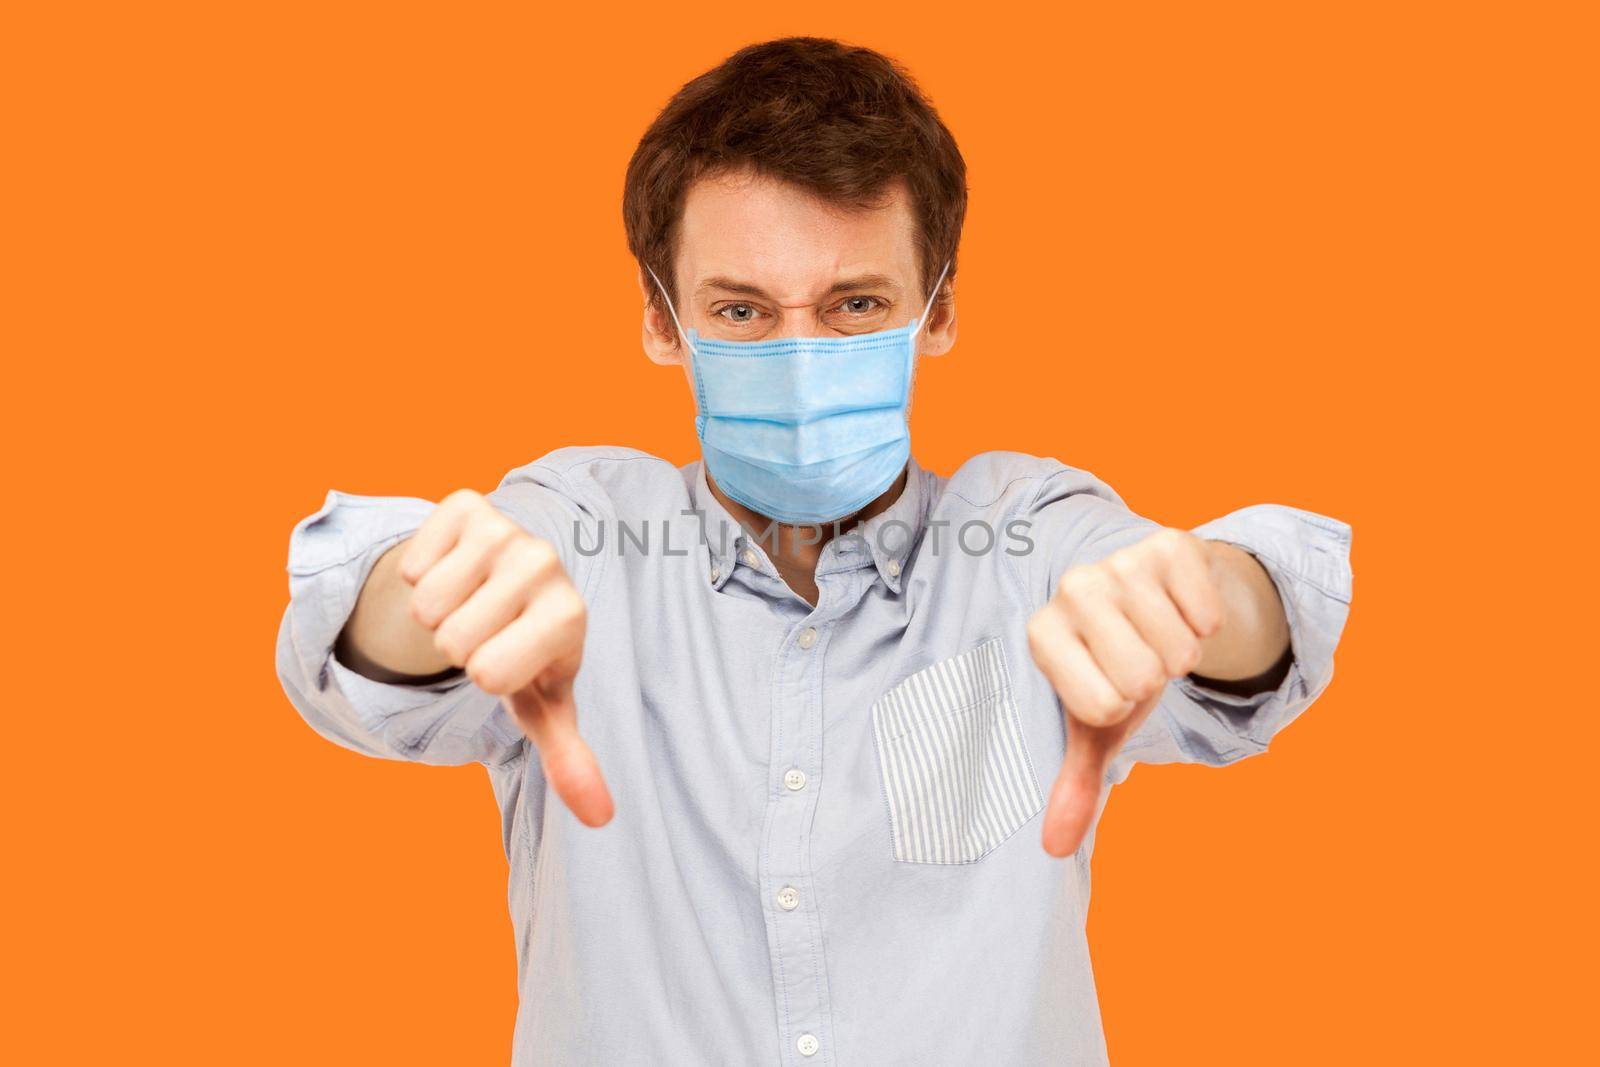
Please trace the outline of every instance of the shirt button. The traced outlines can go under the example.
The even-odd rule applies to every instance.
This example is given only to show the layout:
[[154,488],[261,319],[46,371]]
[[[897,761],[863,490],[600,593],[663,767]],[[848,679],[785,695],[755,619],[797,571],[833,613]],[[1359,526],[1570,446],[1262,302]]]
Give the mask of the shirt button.
[[710,580],[713,584],[717,582],[720,576],[720,569],[714,565],[710,570],[709,574]]
[[759,559],[752,549],[745,549],[741,554],[741,560],[747,567],[756,568],[759,566]]
[[817,1038],[809,1033],[804,1033],[797,1038],[796,1046],[801,1055],[808,1057],[812,1056],[820,1049],[820,1044]]
[[787,788],[792,791],[798,791],[804,788],[807,779],[805,773],[798,768],[791,768],[785,774],[784,779],[784,783]]
[[791,911],[799,906],[799,893],[794,887],[786,886],[778,891],[776,898],[779,905],[784,911]]
[[817,630],[813,627],[807,627],[800,635],[798,639],[798,645],[803,650],[808,650],[814,646],[818,638]]
[[887,563],[885,568],[888,574],[892,578],[896,578],[900,575],[901,566],[898,560],[891,559]]

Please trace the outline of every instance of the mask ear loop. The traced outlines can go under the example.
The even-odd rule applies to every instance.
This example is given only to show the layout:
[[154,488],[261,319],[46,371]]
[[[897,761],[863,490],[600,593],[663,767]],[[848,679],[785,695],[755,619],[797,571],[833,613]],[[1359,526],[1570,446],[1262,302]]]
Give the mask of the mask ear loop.
[[929,312],[939,293],[950,264],[950,260],[947,260],[926,303],[916,328],[913,332],[913,337],[921,331],[927,320]]
[[909,395],[914,376],[918,352],[916,337],[926,323],[933,304],[939,293],[950,264],[947,260],[929,296],[916,326],[908,338],[906,349],[905,382],[906,402],[909,406]]
[[681,325],[672,302],[659,278],[647,264],[646,269],[650,274],[660,290],[676,328],[692,355],[696,355],[694,347],[689,341],[686,334]]

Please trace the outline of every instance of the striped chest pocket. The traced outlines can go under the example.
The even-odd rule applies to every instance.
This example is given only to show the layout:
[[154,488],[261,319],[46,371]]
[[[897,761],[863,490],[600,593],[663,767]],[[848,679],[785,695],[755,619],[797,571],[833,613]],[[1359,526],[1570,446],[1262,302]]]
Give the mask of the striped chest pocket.
[[905,862],[945,864],[974,862],[992,851],[1043,808],[1044,800],[1030,762],[1000,640],[992,639],[964,653],[936,663],[905,678],[876,701],[872,709],[874,735],[890,821],[894,860]]

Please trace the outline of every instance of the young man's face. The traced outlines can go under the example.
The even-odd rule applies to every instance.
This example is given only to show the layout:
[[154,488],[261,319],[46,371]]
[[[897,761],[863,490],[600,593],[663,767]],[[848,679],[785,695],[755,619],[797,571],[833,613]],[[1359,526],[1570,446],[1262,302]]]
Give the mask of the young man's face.
[[[719,339],[756,340],[800,336],[843,336],[896,328],[921,314],[927,294],[923,292],[916,245],[916,224],[906,192],[897,184],[880,205],[861,210],[828,203],[796,186],[745,173],[702,178],[686,194],[675,265],[677,311],[684,329]],[[646,352],[656,363],[688,365],[688,351],[678,340],[670,316],[646,309],[643,337]],[[919,334],[919,354],[936,355],[949,350],[956,336],[952,306],[930,311],[930,321]]]

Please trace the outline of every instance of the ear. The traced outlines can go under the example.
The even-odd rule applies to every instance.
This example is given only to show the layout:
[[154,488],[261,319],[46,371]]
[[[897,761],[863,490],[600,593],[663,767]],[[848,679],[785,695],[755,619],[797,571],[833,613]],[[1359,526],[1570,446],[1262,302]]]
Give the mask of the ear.
[[942,299],[936,299],[928,314],[928,321],[919,334],[918,350],[921,355],[938,356],[946,354],[955,344],[957,333],[956,307],[953,290],[953,282],[945,282],[943,288]]
[[[685,362],[686,348],[655,284],[647,272],[641,269],[639,273],[639,282],[644,303],[642,331],[642,342],[646,355],[651,361],[660,365],[680,365]],[[659,296],[654,304],[651,299],[652,295]]]

